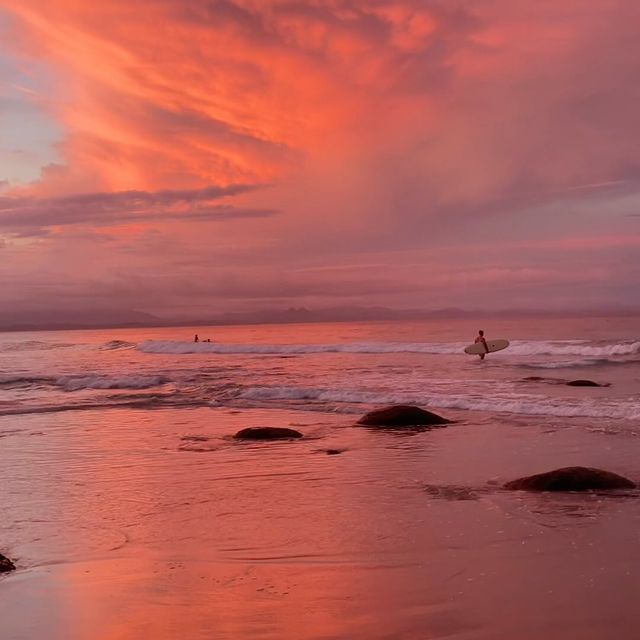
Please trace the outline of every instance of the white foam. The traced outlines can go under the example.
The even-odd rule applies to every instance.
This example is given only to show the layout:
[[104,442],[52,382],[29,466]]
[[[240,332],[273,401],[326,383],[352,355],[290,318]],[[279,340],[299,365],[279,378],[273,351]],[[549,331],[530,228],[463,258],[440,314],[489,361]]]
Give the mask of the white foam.
[[[305,354],[330,353],[404,353],[447,354],[461,354],[467,342],[439,343],[366,342],[327,344],[241,344],[147,340],[136,347],[144,353],[175,354]],[[569,355],[599,357],[633,355],[640,354],[640,341],[629,341],[604,344],[575,341],[513,341],[506,353],[513,355]]]
[[143,389],[158,386],[164,384],[170,380],[164,376],[158,375],[128,375],[115,377],[93,374],[84,376],[76,375],[64,376],[57,379],[56,385],[67,391],[77,391],[83,389]]
[[100,346],[100,349],[105,350],[114,350],[129,349],[134,348],[137,344],[122,340],[112,340]]
[[508,349],[510,353],[516,355],[550,355],[585,356],[594,358],[611,356],[640,355],[640,341],[628,341],[604,343],[592,343],[584,341],[513,341]]
[[622,419],[640,419],[640,402],[632,400],[601,401],[561,399],[527,394],[505,394],[488,399],[484,396],[401,393],[386,393],[352,390],[320,389],[284,386],[248,388],[239,395],[240,398],[255,400],[313,400],[317,401],[375,405],[396,404],[415,404],[419,406],[529,415],[541,415],[561,417],[600,417]]
[[572,360],[556,362],[551,362],[529,363],[520,365],[527,368],[542,369],[556,369],[567,368],[582,367],[606,364],[610,361],[603,359],[580,359],[576,360]]

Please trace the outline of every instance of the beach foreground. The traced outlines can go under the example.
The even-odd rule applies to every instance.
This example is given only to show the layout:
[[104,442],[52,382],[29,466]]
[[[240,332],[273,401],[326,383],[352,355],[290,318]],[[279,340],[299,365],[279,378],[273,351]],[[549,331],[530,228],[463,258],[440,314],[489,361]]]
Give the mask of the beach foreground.
[[[539,427],[531,417],[502,418],[460,411],[446,412],[458,422],[446,428],[420,432],[385,432],[354,426],[352,416],[264,409],[222,408],[58,412],[46,415],[46,427],[40,414],[0,417],[3,460],[1,548],[16,559],[19,571],[0,580],[2,636],[8,640],[116,640],[190,638],[356,638],[575,639],[636,638],[640,632],[636,599],[640,582],[640,500],[636,491],[620,495],[535,494],[504,491],[501,484],[517,476],[574,464],[605,467],[638,481],[639,441],[573,428]],[[293,426],[306,436],[298,441],[247,443],[227,438],[240,428],[259,425]]]

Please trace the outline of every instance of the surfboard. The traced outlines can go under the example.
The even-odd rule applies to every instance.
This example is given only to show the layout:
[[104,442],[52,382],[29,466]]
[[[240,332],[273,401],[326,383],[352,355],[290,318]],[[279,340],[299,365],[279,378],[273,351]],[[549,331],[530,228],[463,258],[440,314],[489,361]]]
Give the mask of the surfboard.
[[[488,353],[490,353],[502,350],[509,346],[509,341],[502,339],[494,340],[487,341]],[[464,349],[465,353],[472,355],[479,355],[487,352],[484,347],[483,343],[479,342],[468,346]]]

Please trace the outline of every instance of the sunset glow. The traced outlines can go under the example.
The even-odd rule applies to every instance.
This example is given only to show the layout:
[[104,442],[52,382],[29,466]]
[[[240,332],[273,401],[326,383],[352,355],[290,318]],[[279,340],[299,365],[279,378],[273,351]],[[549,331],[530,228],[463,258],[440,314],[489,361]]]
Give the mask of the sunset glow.
[[0,114],[0,302],[15,309],[134,308],[166,316],[294,306],[383,305],[399,308],[538,308],[542,300],[549,309],[629,308],[640,275],[638,117],[639,7],[619,0],[514,3],[501,0],[473,3],[407,0],[317,0],[297,3],[278,0],[156,0],[79,3],[68,0],[0,0],[0,103],[6,113]]

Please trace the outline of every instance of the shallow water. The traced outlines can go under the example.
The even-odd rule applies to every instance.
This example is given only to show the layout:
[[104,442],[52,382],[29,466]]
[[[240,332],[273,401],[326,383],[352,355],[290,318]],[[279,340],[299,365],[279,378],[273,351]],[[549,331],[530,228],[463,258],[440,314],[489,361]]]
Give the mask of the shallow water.
[[[2,639],[111,640],[217,638],[320,639],[337,638],[594,639],[639,637],[640,619],[635,601],[640,584],[640,494],[596,495],[540,495],[504,491],[501,484],[515,477],[568,465],[599,466],[640,481],[638,423],[632,417],[606,416],[607,406],[622,411],[638,401],[637,363],[587,365],[612,386],[593,389],[521,382],[521,356],[507,354],[482,364],[456,355],[416,352],[299,354],[292,358],[251,354],[151,354],[135,348],[146,338],[176,344],[183,329],[155,329],[151,335],[127,331],[2,335],[2,376],[29,379],[7,383],[1,392],[0,447],[2,452],[0,550],[17,561],[19,571],[0,580]],[[369,344],[416,343],[417,326],[372,325],[214,329],[228,344]],[[440,410],[458,422],[446,428],[423,432],[383,432],[352,426],[357,414],[375,402],[373,396],[435,394],[473,403],[473,407]],[[486,410],[482,402],[498,394],[547,407],[588,406],[600,411],[600,418]],[[227,437],[242,427],[264,425],[297,427],[306,437],[299,442],[238,443]],[[272,388],[339,390],[349,398],[250,397],[249,390]],[[588,339],[603,345],[633,341],[632,329],[609,325]],[[425,336],[423,344],[453,343],[450,327]],[[521,324],[520,340],[553,341],[557,336],[528,335]],[[144,388],[94,388],[116,380]],[[560,357],[554,353],[538,357],[543,365]],[[568,329],[557,340],[580,339]],[[156,375],[171,380],[148,388]],[[569,378],[574,370],[558,370],[553,374]],[[104,348],[113,339],[131,343]],[[359,402],[356,393],[368,393],[367,402]]]

